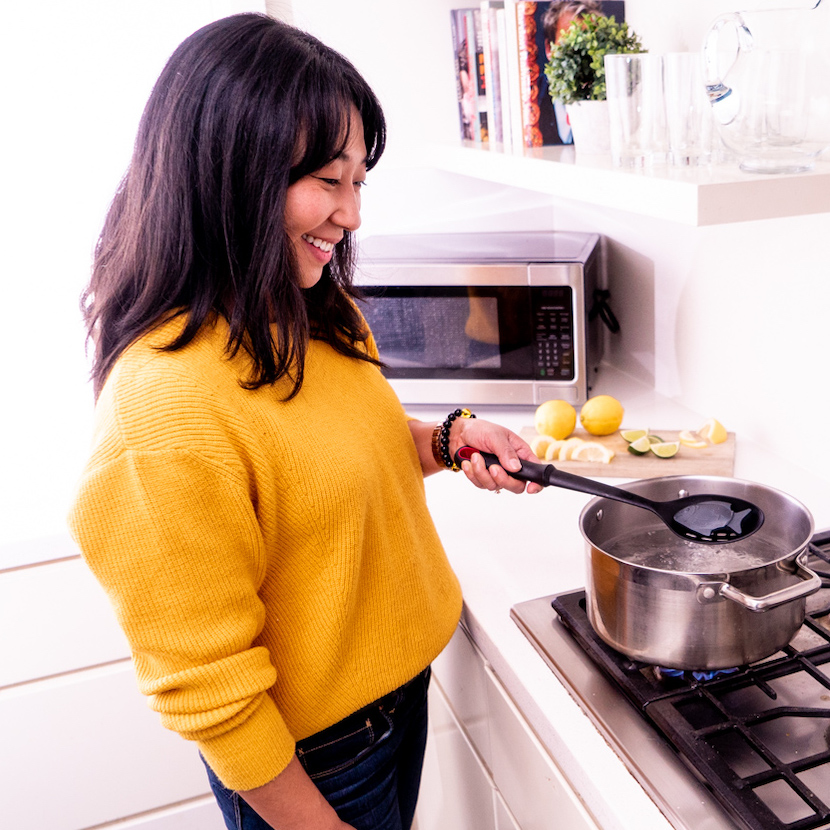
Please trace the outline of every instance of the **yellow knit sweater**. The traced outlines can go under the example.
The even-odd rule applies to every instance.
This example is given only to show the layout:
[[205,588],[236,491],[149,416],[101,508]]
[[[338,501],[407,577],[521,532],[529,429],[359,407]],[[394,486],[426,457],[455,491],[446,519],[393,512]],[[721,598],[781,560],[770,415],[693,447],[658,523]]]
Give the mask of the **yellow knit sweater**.
[[119,359],[98,400],[93,450],[70,514],[70,526],[88,564],[106,590],[129,641],[139,685],[166,726],[194,742],[225,785],[236,790],[257,787],[274,778],[290,761],[296,741],[319,731],[412,678],[436,656],[451,637],[460,615],[461,593],[427,510],[422,473],[403,409],[378,368],[340,355],[324,343],[311,342],[303,386],[297,398],[284,403],[285,384],[248,391],[238,385],[249,373],[248,357],[224,355],[227,327],[221,322],[206,326],[189,346],[173,353],[152,348],[171,339],[173,323],[136,343]]

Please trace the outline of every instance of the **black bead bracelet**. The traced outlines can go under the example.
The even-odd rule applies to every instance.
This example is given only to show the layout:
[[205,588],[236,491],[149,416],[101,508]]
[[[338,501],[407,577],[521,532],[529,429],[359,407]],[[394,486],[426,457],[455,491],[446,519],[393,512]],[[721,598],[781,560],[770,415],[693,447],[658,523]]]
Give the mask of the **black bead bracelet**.
[[461,469],[454,461],[451,456],[449,448],[449,440],[450,432],[453,422],[459,418],[475,418],[476,416],[469,410],[459,408],[448,415],[445,421],[434,428],[432,436],[432,452],[436,462],[456,472]]

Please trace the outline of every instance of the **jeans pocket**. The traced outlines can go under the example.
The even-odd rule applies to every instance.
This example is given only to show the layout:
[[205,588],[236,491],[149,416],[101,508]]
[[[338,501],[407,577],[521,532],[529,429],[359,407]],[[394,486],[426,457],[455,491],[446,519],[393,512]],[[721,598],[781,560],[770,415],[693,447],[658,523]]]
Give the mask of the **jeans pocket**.
[[328,728],[297,743],[296,754],[309,777],[313,780],[340,773],[357,764],[387,738],[393,731],[393,721],[380,705],[365,708]]

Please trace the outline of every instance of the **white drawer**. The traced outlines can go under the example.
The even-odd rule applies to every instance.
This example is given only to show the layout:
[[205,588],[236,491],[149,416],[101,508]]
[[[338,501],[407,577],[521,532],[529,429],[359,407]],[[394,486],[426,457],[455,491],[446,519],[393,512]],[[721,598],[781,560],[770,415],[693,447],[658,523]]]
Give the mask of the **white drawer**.
[[457,722],[443,694],[437,685],[431,685],[429,701],[430,729],[425,759],[416,822],[417,830],[496,830],[494,810],[494,789],[489,772]]
[[598,830],[598,827],[545,748],[534,734],[494,673],[488,668],[489,682],[487,686],[493,779],[522,830],[548,830],[552,827],[560,827],[569,830]]
[[105,593],[82,560],[75,558],[0,573],[0,663],[0,688],[15,684],[129,657],[129,649]]
[[100,825],[94,830],[227,830],[220,811],[212,795],[183,805],[177,805],[137,817]]
[[486,661],[467,635],[463,627],[459,626],[450,642],[433,664],[435,680],[443,691],[449,704],[487,766],[491,766],[489,730],[488,726]]
[[182,802],[211,793],[206,774],[195,746],[160,726],[158,715],[150,710],[144,697],[138,692],[131,663],[125,662],[0,691],[0,734],[2,738],[2,774],[0,778],[0,802],[3,806],[2,826],[22,830],[80,830]]

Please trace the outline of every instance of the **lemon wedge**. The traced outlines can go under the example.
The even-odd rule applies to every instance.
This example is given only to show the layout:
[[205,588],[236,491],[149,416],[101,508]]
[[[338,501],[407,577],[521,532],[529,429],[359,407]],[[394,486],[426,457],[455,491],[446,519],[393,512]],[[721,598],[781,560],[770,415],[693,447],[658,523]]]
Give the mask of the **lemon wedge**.
[[704,448],[708,446],[708,443],[699,433],[686,430],[679,432],[679,440],[682,445],[692,448]]
[[679,440],[674,442],[666,442],[651,444],[650,449],[654,454],[661,458],[670,458],[677,454],[680,446]]
[[599,462],[607,464],[614,458],[615,454],[613,450],[598,442],[586,441],[574,447],[569,460],[585,462]]
[[544,457],[548,461],[558,460],[560,449],[565,442],[565,440],[554,440],[549,444]]
[[574,437],[565,440],[559,449],[557,458],[561,461],[570,460],[573,452],[576,447],[582,444],[586,443],[583,438]]
[[652,445],[648,435],[644,435],[630,443],[627,449],[631,453],[635,455],[643,455],[648,452]]
[[545,459],[545,454],[550,444],[556,441],[551,436],[545,435],[537,435],[531,440],[530,445],[531,449],[536,456],[541,459]]
[[711,443],[715,444],[724,443],[727,439],[727,432],[724,426],[714,418],[711,418],[697,431],[703,438],[708,439]]

